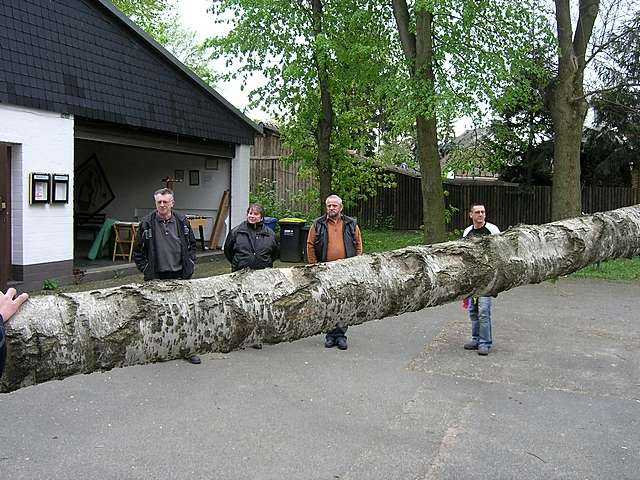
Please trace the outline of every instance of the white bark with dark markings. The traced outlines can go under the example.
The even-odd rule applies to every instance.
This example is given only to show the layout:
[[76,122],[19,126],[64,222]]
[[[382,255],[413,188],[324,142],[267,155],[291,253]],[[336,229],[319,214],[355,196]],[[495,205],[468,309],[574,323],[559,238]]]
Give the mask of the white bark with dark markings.
[[289,268],[237,272],[233,274],[187,281],[159,281],[88,292],[37,297],[29,300],[8,325],[8,360],[0,390],[8,391],[29,385],[74,374],[179,358],[187,353],[224,352],[259,342],[272,343],[291,341],[323,332],[338,323],[352,325],[446,303],[472,293],[491,295],[522,285],[539,282],[571,273],[589,264],[615,258],[640,256],[640,205],[538,226],[521,225],[497,236],[412,247],[385,253],[366,255],[329,263]]

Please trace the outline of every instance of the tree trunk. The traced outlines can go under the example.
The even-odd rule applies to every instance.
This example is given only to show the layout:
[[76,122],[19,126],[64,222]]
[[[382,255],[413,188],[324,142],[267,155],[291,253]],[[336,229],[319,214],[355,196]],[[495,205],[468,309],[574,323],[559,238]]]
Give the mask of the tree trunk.
[[586,50],[598,12],[599,0],[579,0],[579,16],[574,37],[571,21],[570,4],[568,0],[555,0],[556,12],[557,34],[559,50],[558,73],[551,87],[551,110],[554,134],[554,152],[552,194],[552,219],[557,220],[581,214],[581,187],[580,156],[582,133],[588,105],[584,97],[583,79],[586,62]]
[[[334,119],[334,114],[331,97],[326,53],[322,47],[315,46],[316,50],[314,56],[320,92],[321,108],[317,126],[316,139],[318,150],[317,165],[320,187],[319,193],[320,213],[325,211],[325,200],[332,192],[332,170],[330,154],[331,137]],[[323,32],[322,20],[323,8],[321,0],[312,0],[312,14],[314,35],[317,39]]]
[[551,111],[553,121],[554,141],[554,155],[551,202],[552,210],[552,219],[558,220],[575,216],[581,214],[581,179],[580,156],[582,134],[587,107],[585,102],[572,101],[573,89],[568,90],[557,86]]
[[419,162],[421,175],[421,185],[423,208],[424,240],[427,245],[443,241],[446,237],[444,218],[444,197],[440,164],[437,146],[436,122],[435,118],[418,117],[416,122],[417,128],[417,154]]
[[[418,114],[416,120],[417,159],[421,173],[421,186],[423,202],[423,217],[424,239],[426,244],[441,242],[446,238],[445,219],[445,209],[440,162],[438,150],[437,125],[434,105],[429,105],[429,98],[416,98],[416,102],[421,105],[420,110],[427,110],[429,114]],[[432,13],[423,9],[416,12],[415,35],[411,31],[411,18],[406,0],[392,0],[392,6],[406,60],[413,66],[411,73],[412,80],[417,86],[417,92],[428,91],[433,98],[435,80],[433,68]]]
[[589,264],[614,258],[640,256],[640,205],[539,226],[520,225],[500,235],[433,245],[412,247],[385,253],[360,256],[334,262],[290,268],[243,271],[221,276],[185,281],[158,281],[97,291],[36,297],[30,299],[8,325],[8,362],[0,390],[7,391],[55,378],[131,365],[180,358],[187,353],[225,352],[260,342],[269,343],[291,341],[323,332],[337,323],[352,325],[446,303],[470,294],[495,295],[511,288],[568,274]]

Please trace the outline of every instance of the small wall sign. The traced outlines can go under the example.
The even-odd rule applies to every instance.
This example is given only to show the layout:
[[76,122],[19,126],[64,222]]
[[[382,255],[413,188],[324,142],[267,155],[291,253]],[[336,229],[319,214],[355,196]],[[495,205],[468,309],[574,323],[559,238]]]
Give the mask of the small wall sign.
[[54,203],[69,203],[69,174],[57,174],[53,173],[52,176],[52,184],[51,191],[52,195],[51,202]]
[[51,177],[48,173],[29,173],[30,194],[29,203],[32,204],[40,204],[49,202],[49,198]]

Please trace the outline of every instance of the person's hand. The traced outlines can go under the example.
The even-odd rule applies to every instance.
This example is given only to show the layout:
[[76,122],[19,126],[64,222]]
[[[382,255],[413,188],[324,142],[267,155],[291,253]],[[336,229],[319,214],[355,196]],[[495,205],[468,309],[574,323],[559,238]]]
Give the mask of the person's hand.
[[0,290],[0,314],[4,320],[6,323],[28,298],[28,293],[23,293],[16,297],[16,290],[13,288],[9,288],[6,293],[2,294]]

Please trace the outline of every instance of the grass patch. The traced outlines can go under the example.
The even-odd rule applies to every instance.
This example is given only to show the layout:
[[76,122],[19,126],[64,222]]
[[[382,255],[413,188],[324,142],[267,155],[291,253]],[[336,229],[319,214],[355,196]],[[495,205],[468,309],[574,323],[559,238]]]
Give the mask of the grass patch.
[[362,236],[364,253],[368,253],[388,251],[403,248],[408,246],[419,245],[423,244],[424,237],[422,231],[412,231],[382,230],[362,229]]
[[616,259],[588,266],[574,273],[572,276],[583,278],[593,278],[611,280],[640,280],[640,257],[635,257],[631,259]]

